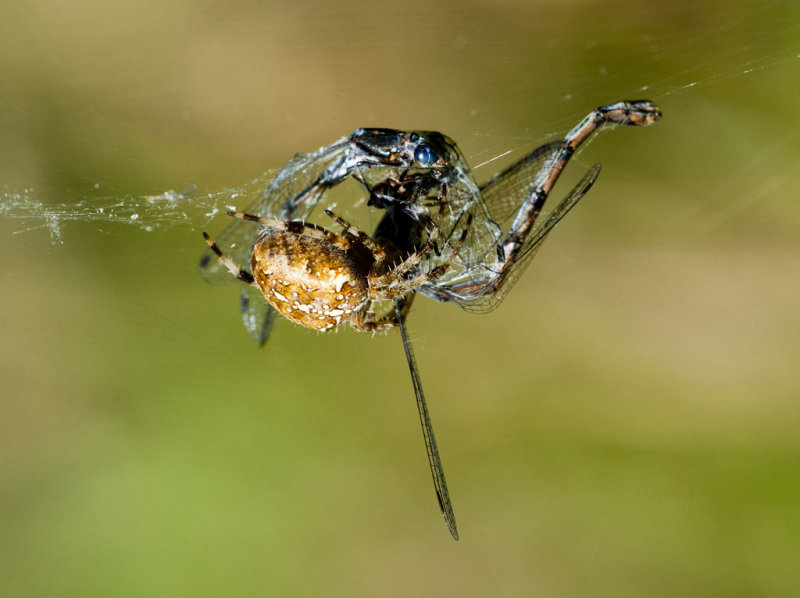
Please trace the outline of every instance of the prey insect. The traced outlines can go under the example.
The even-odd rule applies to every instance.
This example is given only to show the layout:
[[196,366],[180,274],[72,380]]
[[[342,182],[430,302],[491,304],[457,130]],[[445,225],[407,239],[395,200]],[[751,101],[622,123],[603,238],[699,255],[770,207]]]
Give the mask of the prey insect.
[[[327,332],[346,322],[359,331],[379,332],[399,327],[412,380],[432,477],[442,515],[453,537],[458,540],[457,526],[416,363],[404,322],[417,292],[442,302],[454,302],[468,311],[486,312],[499,304],[551,230],[588,191],[599,174],[600,164],[594,165],[547,217],[540,217],[546,198],[577,148],[603,124],[645,126],[658,121],[661,110],[650,101],[624,101],[595,109],[563,138],[537,148],[481,186],[476,183],[465,159],[453,141],[438,132],[363,128],[317,152],[296,155],[281,168],[261,198],[245,212],[227,212],[235,220],[216,241],[203,233],[209,248],[200,261],[201,275],[211,283],[239,280],[242,284],[241,309],[245,328],[261,344],[266,340],[277,314],[308,328]],[[332,211],[325,197],[335,187],[352,177],[362,185],[368,204],[381,218],[370,235]],[[326,227],[306,220],[321,202],[328,221]]]

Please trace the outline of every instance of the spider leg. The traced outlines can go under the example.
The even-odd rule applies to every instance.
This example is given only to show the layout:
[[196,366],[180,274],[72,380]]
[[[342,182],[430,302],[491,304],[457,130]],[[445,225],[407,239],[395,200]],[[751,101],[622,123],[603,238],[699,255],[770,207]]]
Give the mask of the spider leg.
[[381,262],[385,260],[385,253],[383,249],[371,239],[368,235],[345,220],[327,208],[323,212],[344,228],[343,234],[352,237],[356,239],[373,254],[376,262]]
[[470,212],[459,239],[444,262],[432,270],[425,276],[429,279],[434,279],[442,275],[447,269],[459,252],[468,235],[473,219],[473,214]]
[[206,242],[219,259],[237,279],[248,284],[255,285],[253,276],[248,272],[241,269],[220,250],[214,241],[210,237],[204,230],[203,235]]
[[[240,212],[228,211],[227,215],[236,218],[260,223],[265,227],[269,227],[278,229],[282,229],[295,234],[313,234],[311,233],[324,237],[330,242],[343,249],[347,250],[351,241],[349,238],[340,237],[321,226],[313,223],[300,221],[284,221],[266,217],[261,217],[254,215]],[[336,216],[332,215],[337,221],[341,221],[348,227],[347,223]],[[373,253],[380,252],[380,248],[375,247]],[[372,240],[367,237],[368,242],[372,244]]]
[[242,212],[234,211],[226,211],[226,215],[234,218],[266,224],[273,223],[275,219]]
[[372,299],[378,301],[392,298],[419,286],[419,284],[410,285],[405,290],[400,292],[384,289],[390,287],[419,265],[419,263],[435,250],[446,209],[447,186],[443,183],[440,199],[437,220],[430,229],[426,242],[385,274],[370,274],[370,287],[377,295]]
[[285,229],[291,232],[301,233],[306,229],[312,229],[327,235],[332,234],[324,228],[313,223],[296,220],[292,220],[286,221],[268,217],[264,217],[236,211],[227,211],[226,215],[235,218],[259,223],[264,226],[269,226],[274,228]]
[[[354,318],[350,320],[350,324],[353,329],[363,332],[380,333],[385,332],[399,325],[398,316],[394,309],[381,317],[377,317],[373,310],[373,303],[368,308],[358,314]],[[411,292],[398,299],[401,306],[399,317],[404,321],[408,314],[416,294]]]
[[469,214],[459,239],[446,259],[439,265],[430,271],[408,279],[402,277],[407,270],[406,266],[409,262],[418,263],[426,254],[421,251],[417,252],[412,256],[390,272],[382,276],[370,277],[369,281],[371,292],[371,300],[386,300],[408,292],[431,282],[446,272],[452,262],[458,255],[460,249],[468,235],[473,218],[473,214]]

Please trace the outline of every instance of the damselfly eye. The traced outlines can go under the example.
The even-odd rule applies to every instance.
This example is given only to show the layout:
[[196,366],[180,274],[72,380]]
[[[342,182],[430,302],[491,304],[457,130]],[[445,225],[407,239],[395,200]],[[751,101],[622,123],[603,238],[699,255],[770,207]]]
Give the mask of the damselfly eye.
[[425,143],[420,143],[417,147],[414,154],[415,161],[422,167],[431,167],[436,161],[438,157],[434,149],[429,145]]

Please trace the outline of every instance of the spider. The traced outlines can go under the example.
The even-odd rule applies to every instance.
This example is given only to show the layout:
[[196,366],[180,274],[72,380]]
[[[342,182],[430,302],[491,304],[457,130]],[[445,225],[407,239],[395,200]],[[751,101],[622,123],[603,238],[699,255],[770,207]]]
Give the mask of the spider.
[[[453,537],[458,540],[457,526],[413,351],[405,327],[406,317],[417,292],[443,302],[454,302],[467,311],[486,312],[499,304],[551,230],[588,191],[599,174],[600,164],[594,165],[546,218],[539,218],[546,199],[575,150],[602,124],[647,126],[661,118],[660,108],[648,100],[620,102],[595,109],[563,138],[537,148],[478,187],[463,156],[453,141],[438,132],[359,129],[329,146],[312,153],[295,155],[278,173],[260,199],[246,212],[227,212],[235,220],[216,242],[203,232],[209,248],[200,261],[201,275],[212,284],[237,279],[242,282],[241,309],[245,328],[260,344],[266,341],[277,313],[296,323],[320,331],[329,331],[348,321],[355,330],[377,332],[399,327],[411,376],[436,494],[444,520]],[[326,207],[324,213],[342,230],[338,234],[305,220],[328,191],[352,177],[368,192],[368,204],[382,215],[372,235],[367,234]]]
[[[260,223],[261,229],[251,251],[251,272],[242,269],[226,256],[204,231],[204,238],[220,261],[238,280],[257,287],[274,309],[293,322],[320,331],[329,331],[347,320],[355,330],[375,332],[383,331],[398,324],[393,314],[377,318],[371,308],[374,303],[405,296],[424,285],[434,283],[456,256],[468,233],[471,217],[467,217],[467,224],[448,259],[428,272],[413,275],[421,261],[434,251],[447,204],[446,185],[442,186],[438,217],[431,228],[426,242],[409,255],[403,255],[386,239],[379,237],[373,239],[327,208],[323,211],[343,228],[340,236],[314,224],[295,221],[284,221],[237,212],[229,212],[229,216]],[[390,256],[400,260],[390,264]]]

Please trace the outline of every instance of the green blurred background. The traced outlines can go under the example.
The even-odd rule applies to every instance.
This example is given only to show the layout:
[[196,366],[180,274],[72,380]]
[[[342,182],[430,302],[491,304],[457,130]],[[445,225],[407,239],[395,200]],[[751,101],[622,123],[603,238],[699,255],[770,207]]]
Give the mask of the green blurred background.
[[[196,184],[204,191],[236,186],[281,165],[292,153],[324,146],[360,125],[436,129],[454,137],[473,166],[478,180],[568,129],[597,104],[644,97],[660,103],[665,118],[653,128],[604,131],[577,157],[567,176],[577,177],[598,160],[605,168],[588,198],[562,223],[499,310],[481,317],[421,298],[408,319],[463,538],[453,543],[438,514],[399,335],[317,334],[281,321],[266,347],[258,349],[239,323],[235,288],[206,286],[196,273],[204,218],[149,233],[121,222],[66,223],[60,244],[34,222],[0,217],[0,595],[21,596],[800,596],[800,229],[798,120],[800,8],[796,2],[682,2],[632,1],[379,3],[35,0],[0,6],[0,185],[44,203],[74,203],[95,196],[148,195]],[[213,235],[227,224],[223,216],[207,225]]]

